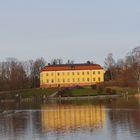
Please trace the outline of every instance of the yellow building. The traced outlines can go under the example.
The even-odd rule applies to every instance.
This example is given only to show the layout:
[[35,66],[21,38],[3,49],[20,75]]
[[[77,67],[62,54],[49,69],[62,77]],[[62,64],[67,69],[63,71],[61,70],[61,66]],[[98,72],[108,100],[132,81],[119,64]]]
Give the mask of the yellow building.
[[104,70],[100,65],[96,64],[61,64],[59,65],[53,65],[45,66],[40,73],[40,87],[44,88],[59,87],[65,87],[82,86],[94,85],[96,84],[104,81]]
[[77,128],[84,129],[96,128],[101,128],[104,126],[106,119],[106,113],[104,109],[104,106],[100,105],[78,105],[42,105],[41,109],[41,113],[42,127],[44,131],[66,130],[73,129],[79,129]]

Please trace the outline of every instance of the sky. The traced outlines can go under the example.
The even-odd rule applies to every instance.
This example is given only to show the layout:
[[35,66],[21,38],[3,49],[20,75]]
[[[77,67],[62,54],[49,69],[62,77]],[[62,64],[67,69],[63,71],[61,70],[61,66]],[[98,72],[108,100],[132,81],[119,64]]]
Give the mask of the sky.
[[112,53],[115,59],[124,58],[126,54],[134,48],[140,45],[140,0],[0,0],[0,61],[2,61],[9,57],[13,57],[22,60],[36,59],[37,58],[42,57],[49,63],[52,59],[57,58],[62,58],[65,63],[68,59],[76,61],[74,63],[80,63],[85,62],[88,60],[93,61],[102,65],[104,64],[104,60],[108,53]]

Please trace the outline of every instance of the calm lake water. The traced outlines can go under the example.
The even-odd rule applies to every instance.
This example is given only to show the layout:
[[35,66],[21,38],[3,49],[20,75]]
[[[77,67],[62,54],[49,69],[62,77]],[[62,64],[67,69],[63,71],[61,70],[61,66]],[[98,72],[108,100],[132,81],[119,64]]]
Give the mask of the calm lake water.
[[43,103],[32,102],[16,103],[0,103],[0,109],[6,110],[0,113],[0,140],[66,140],[111,140],[140,140],[140,98],[130,97],[128,98],[116,98],[111,100],[109,99],[96,99],[92,100],[72,101],[54,101]]

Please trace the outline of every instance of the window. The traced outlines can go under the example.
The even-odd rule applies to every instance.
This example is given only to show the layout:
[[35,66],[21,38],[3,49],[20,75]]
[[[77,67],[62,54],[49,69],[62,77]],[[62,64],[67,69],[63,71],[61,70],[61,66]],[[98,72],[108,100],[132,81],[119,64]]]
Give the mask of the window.
[[95,74],[95,71],[92,73]]
[[95,78],[93,78],[93,81],[95,81]]
[[80,80],[78,77],[77,81],[79,82]]
[[51,82],[54,83],[54,80],[52,78]]
[[65,81],[65,79],[63,79],[63,84]]
[[75,82],[75,79],[73,77],[73,82]]
[[98,71],[98,74],[100,74],[100,71]]
[[67,75],[69,75],[69,72],[67,72]]
[[82,81],[84,82],[85,80],[83,77]]
[[53,76],[53,73],[51,73],[51,76]]
[[79,72],[77,72],[77,75],[79,75]]
[[46,73],[46,77],[47,76],[50,74]]
[[62,74],[65,75],[64,71]]
[[86,73],[89,74],[89,72]]
[[49,83],[49,80],[47,78],[46,82]]
[[60,79],[58,79],[57,82],[60,82]]
[[70,79],[67,79],[67,82],[70,82]]
[[100,82],[100,78],[98,78],[99,83]]
[[58,77],[60,74],[61,73],[57,73]]
[[87,81],[89,81],[89,78],[87,78]]
[[82,75],[84,75],[84,72],[82,72]]
[[72,75],[74,75],[74,72],[72,72]]

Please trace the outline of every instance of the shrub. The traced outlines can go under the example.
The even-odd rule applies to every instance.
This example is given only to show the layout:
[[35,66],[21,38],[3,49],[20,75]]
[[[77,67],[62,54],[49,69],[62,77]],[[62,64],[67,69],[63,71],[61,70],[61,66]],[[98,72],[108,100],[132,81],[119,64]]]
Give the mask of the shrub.
[[111,88],[106,88],[105,90],[106,94],[111,94],[112,92]]
[[98,94],[102,94],[104,92],[104,88],[103,87],[99,87],[97,92]]
[[64,88],[59,91],[58,92],[57,96],[60,97],[58,96],[65,97],[70,97],[72,94],[70,89],[68,88]]
[[97,85],[91,85],[92,90],[93,89],[97,89]]
[[114,89],[112,89],[112,94],[116,94],[118,92]]
[[106,95],[107,94],[116,94],[116,90],[115,89],[107,88],[105,90]]

